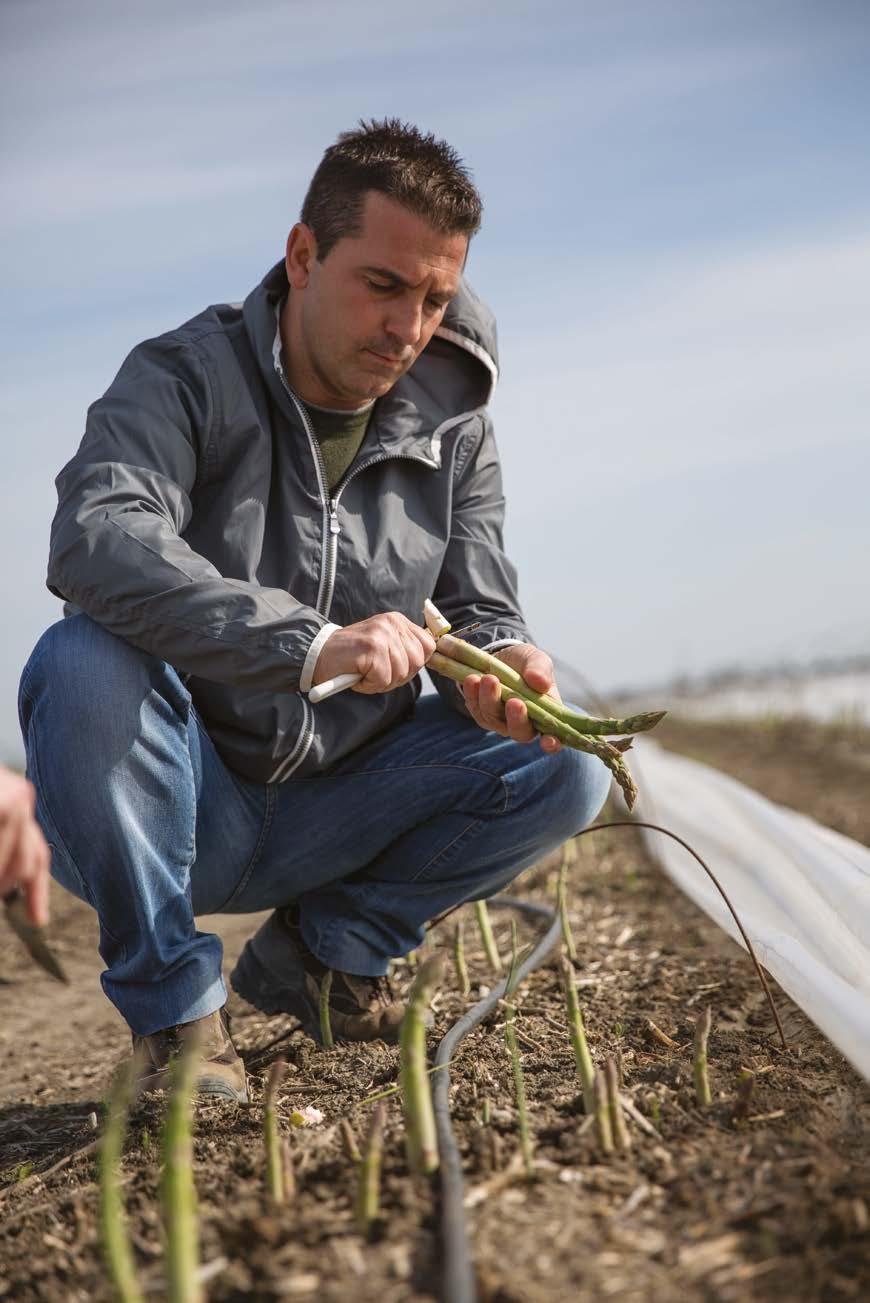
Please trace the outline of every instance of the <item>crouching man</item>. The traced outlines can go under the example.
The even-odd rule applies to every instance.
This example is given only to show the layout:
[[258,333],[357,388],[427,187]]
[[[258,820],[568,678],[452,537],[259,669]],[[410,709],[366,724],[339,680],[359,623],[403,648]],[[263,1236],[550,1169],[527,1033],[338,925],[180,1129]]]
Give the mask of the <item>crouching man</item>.
[[[497,371],[494,322],[462,276],[482,205],[467,172],[449,145],[393,120],[345,133],[323,155],[281,259],[241,305],[219,304],[132,351],[106,394],[90,408],[83,443],[59,476],[47,582],[68,613],[40,639],[23,673],[20,705],[28,763],[56,880],[93,906],[99,917],[104,990],[128,1023],[144,1062],[142,1087],[162,1085],[172,1053],[188,1039],[200,1047],[200,1090],[244,1101],[246,1076],[228,1034],[220,940],[195,928],[200,913],[274,911],[246,945],[230,980],[238,993],[264,1013],[290,1012],[315,1037],[322,974],[332,969],[331,1017],[338,1039],[394,1039],[401,1013],[385,982],[389,961],[419,945],[426,920],[461,902],[489,896],[596,816],[610,779],[600,762],[535,734],[521,702],[502,704],[494,676],[471,676],[462,689],[434,674],[437,695],[420,698],[420,674],[435,646],[421,622],[424,599],[430,596],[455,628],[479,621],[471,640],[495,652],[540,692],[555,690],[551,659],[534,645],[518,603],[515,572],[503,549],[502,478],[487,405]],[[313,706],[310,688],[344,672],[361,675],[353,688]]]

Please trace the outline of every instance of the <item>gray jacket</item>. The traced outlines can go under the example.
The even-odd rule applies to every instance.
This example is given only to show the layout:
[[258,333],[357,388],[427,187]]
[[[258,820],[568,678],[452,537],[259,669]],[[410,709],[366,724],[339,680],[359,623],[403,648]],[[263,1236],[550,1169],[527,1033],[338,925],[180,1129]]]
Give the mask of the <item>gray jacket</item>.
[[[266,783],[326,772],[344,756],[412,713],[420,679],[385,694],[342,693],[313,707],[306,697],[317,653],[331,628],[394,609],[420,624],[424,599],[430,596],[455,627],[479,619],[478,645],[531,640],[518,604],[515,571],[502,549],[503,500],[500,467],[486,405],[496,377],[495,321],[465,283],[451,303],[437,333],[410,371],[377,403],[361,450],[329,500],[319,446],[282,373],[276,313],[288,287],[282,262],[272,269],[241,306],[214,305],[181,327],[133,349],[106,394],[90,408],[83,443],[57,479],[59,506],[52,526],[48,581],[51,591],[134,645],[166,661],[185,674],[195,706],[226,764],[247,778]],[[437,688],[456,709],[464,709],[453,684],[434,675]]]

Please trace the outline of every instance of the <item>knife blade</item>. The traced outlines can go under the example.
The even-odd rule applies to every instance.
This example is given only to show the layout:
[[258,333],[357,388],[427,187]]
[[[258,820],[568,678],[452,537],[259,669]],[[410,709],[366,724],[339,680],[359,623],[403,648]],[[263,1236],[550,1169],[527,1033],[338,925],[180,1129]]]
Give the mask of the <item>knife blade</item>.
[[24,893],[17,887],[2,897],[7,922],[24,944],[34,961],[59,982],[69,983],[69,979],[59,961],[50,948],[45,938],[44,929],[32,923],[28,916]]

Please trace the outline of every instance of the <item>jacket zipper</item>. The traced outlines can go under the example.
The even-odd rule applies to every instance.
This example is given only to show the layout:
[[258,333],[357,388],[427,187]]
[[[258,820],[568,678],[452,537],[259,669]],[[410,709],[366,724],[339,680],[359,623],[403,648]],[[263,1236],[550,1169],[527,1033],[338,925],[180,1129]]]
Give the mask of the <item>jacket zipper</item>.
[[334,593],[337,566],[338,540],[341,531],[337,513],[339,499],[350,480],[371,466],[389,460],[408,460],[423,464],[432,469],[437,469],[437,463],[429,459],[408,454],[385,454],[370,459],[350,469],[335,491],[335,495],[329,502],[329,526],[332,545],[330,553],[325,596],[322,613],[328,617]]
[[[394,459],[404,459],[422,463],[437,470],[437,461],[405,454],[385,455],[373,458],[350,471],[339,485],[333,498],[328,497],[325,465],[315,433],[302,403],[286,381],[282,365],[276,360],[276,369],[283,387],[298,413],[309,442],[315,466],[322,509],[322,558],[315,609],[327,619],[334,594],[337,563],[338,538],[341,532],[337,513],[338,501],[348,482],[361,471],[376,463]],[[307,699],[303,697],[303,722],[295,744],[290,753],[281,759],[269,782],[285,781],[303,762],[313,741],[314,733],[313,721],[310,721],[311,709]]]
[[282,368],[279,373],[283,387],[294,404],[306,433],[314,460],[322,511],[322,557],[315,609],[324,616],[328,613],[323,604],[326,578],[329,570],[333,548],[332,537],[339,531],[333,527],[333,505],[328,497],[325,464],[312,426],[302,403],[287,383]]
[[306,433],[315,465],[322,510],[322,558],[315,609],[327,619],[334,594],[337,565],[338,539],[341,531],[337,513],[338,501],[345,487],[354,476],[370,466],[387,460],[404,459],[424,464],[433,469],[439,468],[436,460],[406,454],[387,454],[373,458],[356,467],[351,467],[344,480],[340,482],[333,498],[328,496],[326,469],[318,441],[303,404],[287,382],[282,365],[276,353],[275,367],[284,389],[294,404]]
[[[331,535],[331,514],[327,506],[326,478],[325,465],[312,426],[300,401],[287,383],[282,366],[276,359],[276,369],[283,387],[296,408],[306,433],[314,460],[322,509],[322,560],[315,609],[322,612],[322,599],[329,558],[329,546]],[[302,724],[294,745],[291,750],[279,763],[269,781],[273,783],[286,780],[303,763],[314,740],[314,730],[311,707],[306,697],[302,695]]]

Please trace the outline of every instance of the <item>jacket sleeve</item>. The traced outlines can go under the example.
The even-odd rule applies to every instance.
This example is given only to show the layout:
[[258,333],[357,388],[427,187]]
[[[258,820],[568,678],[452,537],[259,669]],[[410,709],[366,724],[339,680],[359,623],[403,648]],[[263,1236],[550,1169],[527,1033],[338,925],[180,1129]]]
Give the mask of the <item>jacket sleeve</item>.
[[170,335],[144,343],[132,352],[106,394],[90,408],[81,447],[57,478],[58,507],[52,526],[47,583],[50,590],[132,644],[189,673],[217,682],[240,683],[277,691],[297,691],[309,647],[327,620],[284,590],[259,587],[256,583],[224,578],[208,560],[189,547],[182,536],[191,518],[191,493],[213,429],[219,422],[211,384],[194,343]]
[[[504,551],[503,534],[505,505],[501,471],[491,420],[485,413],[478,420],[476,430],[465,435],[466,446],[460,451],[454,469],[453,499],[450,536],[433,599],[438,608],[456,631],[478,620],[481,628],[466,636],[468,641],[491,652],[515,642],[534,643],[518,601],[516,570]],[[431,679],[446,702],[466,713],[458,685],[435,673]]]

